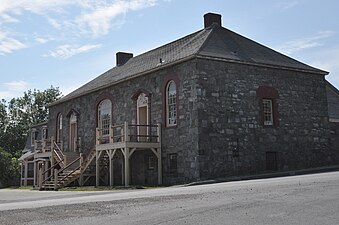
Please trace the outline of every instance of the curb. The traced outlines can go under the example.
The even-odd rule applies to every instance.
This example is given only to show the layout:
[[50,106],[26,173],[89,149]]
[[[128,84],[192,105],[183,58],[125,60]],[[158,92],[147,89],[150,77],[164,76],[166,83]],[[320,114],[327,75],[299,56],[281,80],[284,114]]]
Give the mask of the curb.
[[334,166],[321,167],[306,169],[296,170],[280,172],[265,173],[261,174],[248,175],[238,176],[234,176],[223,178],[218,178],[210,180],[206,180],[193,182],[183,185],[184,186],[192,186],[208,184],[220,183],[224,182],[239,181],[245,180],[260,179],[264,179],[278,177],[293,176],[297,175],[312,174],[317,173],[330,172],[339,171],[339,164]]

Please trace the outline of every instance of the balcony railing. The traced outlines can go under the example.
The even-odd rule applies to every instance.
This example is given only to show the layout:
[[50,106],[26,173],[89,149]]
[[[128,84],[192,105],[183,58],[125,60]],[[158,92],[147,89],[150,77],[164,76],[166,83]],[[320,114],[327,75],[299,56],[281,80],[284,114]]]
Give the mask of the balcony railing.
[[53,144],[51,139],[44,139],[40,140],[35,140],[34,143],[34,149],[35,153],[40,153],[51,152],[51,147]]
[[160,143],[161,137],[161,124],[152,125],[128,124],[126,121],[124,124],[111,126],[107,129],[103,129],[99,128],[96,129],[96,145],[106,144],[110,143],[109,144],[125,142],[151,143]]

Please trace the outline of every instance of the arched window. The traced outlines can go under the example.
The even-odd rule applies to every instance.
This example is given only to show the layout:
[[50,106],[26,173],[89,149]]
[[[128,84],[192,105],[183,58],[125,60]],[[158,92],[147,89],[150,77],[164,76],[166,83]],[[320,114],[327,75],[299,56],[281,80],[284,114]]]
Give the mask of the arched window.
[[101,101],[98,106],[98,126],[101,131],[101,137],[109,136],[109,131],[111,123],[111,119],[112,105],[111,101],[109,99],[105,99]]
[[175,82],[172,80],[170,81],[169,81],[166,87],[166,126],[175,126],[177,123],[177,91]]
[[60,112],[57,116],[57,121],[56,136],[56,141],[57,143],[61,143],[62,141],[62,132],[63,126],[62,122],[63,118],[61,113]]

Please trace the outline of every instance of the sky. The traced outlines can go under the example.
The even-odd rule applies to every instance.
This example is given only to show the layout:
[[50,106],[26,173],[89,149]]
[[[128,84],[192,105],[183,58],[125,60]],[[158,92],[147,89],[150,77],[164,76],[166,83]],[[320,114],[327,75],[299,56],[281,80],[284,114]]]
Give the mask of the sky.
[[15,97],[21,97],[25,91],[34,89],[43,91],[52,86],[59,87],[63,95],[67,94],[115,66],[115,54],[120,51],[129,52],[137,55],[175,40],[199,30],[203,28],[203,14],[210,12],[221,14],[223,26],[253,40],[307,64],[330,72],[326,79],[339,89],[339,0],[244,0],[240,1],[224,0],[0,0],[0,99],[10,100]]

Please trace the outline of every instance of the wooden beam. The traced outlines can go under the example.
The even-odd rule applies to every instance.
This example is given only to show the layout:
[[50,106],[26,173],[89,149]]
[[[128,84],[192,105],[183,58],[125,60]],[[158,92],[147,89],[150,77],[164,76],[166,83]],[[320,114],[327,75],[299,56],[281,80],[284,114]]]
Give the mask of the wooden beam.
[[113,169],[113,153],[111,148],[109,151],[109,177],[110,187],[114,186],[113,185],[114,176]]
[[96,151],[95,155],[96,153],[96,187],[99,187],[99,176],[100,174],[99,161],[102,151],[98,152],[100,151]]
[[36,180],[37,182],[37,164],[35,160],[34,163],[34,167],[33,172],[34,174],[33,187],[36,187],[37,183]]
[[24,172],[24,179],[25,177],[24,182],[24,186],[27,186],[27,181],[28,169],[28,165],[27,161],[24,160],[25,171]]
[[157,155],[158,161],[158,185],[162,185],[162,160],[161,151],[161,147],[157,149],[158,151],[158,157]]
[[130,150],[129,148],[125,148],[125,169],[124,167],[125,173],[125,185],[126,187],[129,186],[129,179],[130,175],[129,166],[129,150]]

